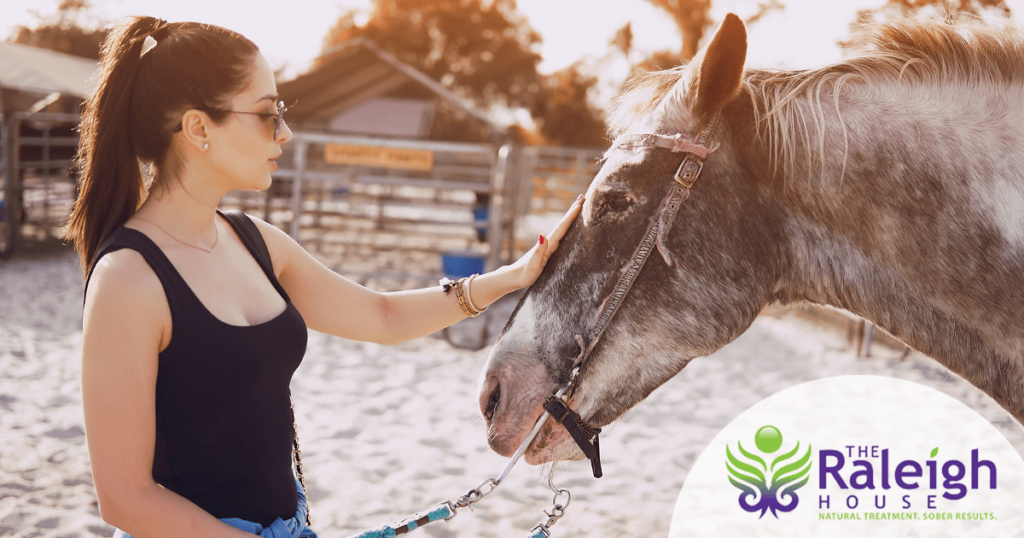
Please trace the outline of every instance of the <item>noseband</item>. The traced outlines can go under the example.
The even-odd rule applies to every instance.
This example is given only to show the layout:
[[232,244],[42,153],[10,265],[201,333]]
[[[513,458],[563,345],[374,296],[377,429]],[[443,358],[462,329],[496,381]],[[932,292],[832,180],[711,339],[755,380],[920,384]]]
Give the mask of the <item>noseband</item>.
[[595,479],[602,476],[598,437],[601,429],[588,426],[579,414],[568,407],[567,401],[576,390],[579,372],[602,336],[608,324],[624,300],[652,251],[656,248],[670,267],[674,266],[674,261],[666,246],[667,235],[680,205],[688,198],[691,189],[702,171],[705,158],[719,146],[710,142],[720,118],[717,113],[696,137],[691,138],[678,133],[673,136],[654,134],[626,134],[618,137],[611,147],[625,149],[658,147],[685,154],[683,160],[675,174],[672,188],[660,205],[658,213],[626,266],[612,291],[601,304],[589,333],[589,342],[581,335],[576,335],[580,350],[567,383],[554,394],[545,400],[544,407],[569,433],[591,463]]

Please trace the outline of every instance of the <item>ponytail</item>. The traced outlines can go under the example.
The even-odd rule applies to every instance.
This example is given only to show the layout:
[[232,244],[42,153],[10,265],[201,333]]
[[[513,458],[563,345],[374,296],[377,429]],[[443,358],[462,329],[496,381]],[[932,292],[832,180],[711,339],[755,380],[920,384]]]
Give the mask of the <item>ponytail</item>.
[[[194,23],[168,23],[151,17],[134,17],[115,27],[104,43],[100,58],[100,82],[95,92],[86,102],[82,117],[79,148],[76,163],[79,173],[79,194],[66,227],[66,236],[74,241],[84,272],[88,274],[103,239],[126,222],[142,203],[148,191],[142,165],[151,164],[158,169],[165,166],[174,126],[185,111],[194,108],[217,108],[248,86],[252,62],[258,50],[253,43],[241,35],[219,27]],[[224,121],[216,114],[210,114],[212,121]]]

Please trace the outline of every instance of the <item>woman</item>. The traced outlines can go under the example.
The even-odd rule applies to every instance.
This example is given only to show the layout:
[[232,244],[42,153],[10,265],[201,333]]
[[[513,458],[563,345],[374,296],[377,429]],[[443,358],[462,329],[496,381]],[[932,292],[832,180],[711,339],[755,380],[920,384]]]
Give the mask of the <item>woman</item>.
[[581,205],[578,201],[555,230],[515,264],[449,287],[383,294],[358,286],[320,265],[287,235],[262,221],[228,220],[216,211],[217,202],[231,189],[267,189],[283,144],[291,138],[270,67],[250,40],[219,27],[140,17],[117,26],[103,47],[101,81],[83,116],[81,153],[81,192],[68,227],[86,271],[82,379],[87,439],[102,517],[125,535],[149,537],[315,536],[306,526],[305,498],[292,470],[293,419],[287,385],[305,350],[306,327],[346,338],[383,343],[396,343],[428,335],[483,309],[502,295],[533,283]]

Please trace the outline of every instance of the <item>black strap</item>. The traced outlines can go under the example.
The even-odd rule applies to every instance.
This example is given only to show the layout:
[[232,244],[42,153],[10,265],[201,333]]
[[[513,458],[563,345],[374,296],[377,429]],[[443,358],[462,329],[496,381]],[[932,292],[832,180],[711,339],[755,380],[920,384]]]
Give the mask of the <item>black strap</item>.
[[591,460],[593,473],[595,478],[600,478],[603,473],[600,460],[599,439],[600,428],[594,428],[589,432],[584,431],[582,418],[577,412],[568,407],[564,401],[554,396],[549,396],[545,401],[543,406],[557,422],[563,425],[583,452],[586,457]]
[[256,226],[248,216],[243,212],[239,210],[231,210],[220,213],[233,224],[236,230],[240,230],[245,233],[251,244],[254,245],[257,254],[266,267],[272,269],[273,265],[270,254],[262,235]]

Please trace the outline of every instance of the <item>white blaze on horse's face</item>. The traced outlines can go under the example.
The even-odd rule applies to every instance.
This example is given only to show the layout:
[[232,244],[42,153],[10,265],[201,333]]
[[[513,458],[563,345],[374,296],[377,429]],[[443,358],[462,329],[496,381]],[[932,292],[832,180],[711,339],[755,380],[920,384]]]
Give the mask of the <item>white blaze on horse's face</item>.
[[[588,191],[584,207],[542,275],[523,298],[492,351],[481,382],[480,406],[488,425],[490,447],[508,456],[517,448],[542,412],[542,401],[565,383],[580,351],[579,340],[591,341],[590,331],[600,307],[626,267],[669,190],[684,155],[660,148],[633,149],[612,148]],[[657,253],[651,256],[623,304],[581,369],[576,392],[569,403],[589,425],[600,427],[614,420],[685,366],[692,358],[710,353],[738,336],[753,320],[768,290],[739,281],[760,274],[728,258],[727,250],[708,243],[712,236],[734,238],[744,235],[739,230],[716,230],[706,205],[687,202],[677,216],[668,239],[683,246],[672,267]],[[667,92],[663,89],[656,102],[641,105],[628,132],[693,136],[737,94],[747,45],[743,23],[730,14],[713,40]],[[525,454],[530,463],[583,457],[565,430],[550,420]],[[730,177],[728,152],[720,151],[706,165],[702,177]],[[730,304],[731,311],[722,313],[720,304]],[[708,263],[720,266],[709,274]]]

